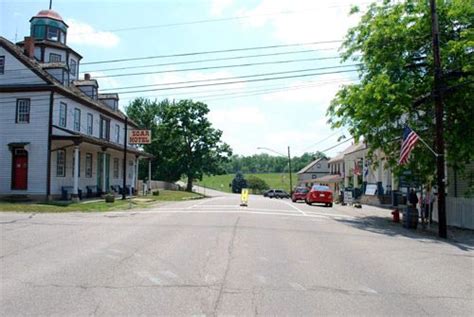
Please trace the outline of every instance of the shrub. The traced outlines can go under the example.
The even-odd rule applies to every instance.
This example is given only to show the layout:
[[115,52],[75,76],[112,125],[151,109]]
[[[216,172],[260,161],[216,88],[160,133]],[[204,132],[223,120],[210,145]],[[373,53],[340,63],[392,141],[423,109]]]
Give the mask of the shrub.
[[252,192],[255,193],[260,193],[265,190],[269,189],[269,185],[262,179],[258,177],[251,175],[250,177],[249,175],[247,182],[248,188],[252,189]]

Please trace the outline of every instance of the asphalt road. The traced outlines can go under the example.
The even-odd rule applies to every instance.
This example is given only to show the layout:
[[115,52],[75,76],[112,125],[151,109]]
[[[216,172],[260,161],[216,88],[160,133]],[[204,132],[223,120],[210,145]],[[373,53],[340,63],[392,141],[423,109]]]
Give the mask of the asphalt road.
[[251,196],[248,207],[239,207],[239,196],[226,195],[214,198],[161,205],[153,209],[103,213],[29,214],[0,213],[1,233],[0,259],[1,263],[0,316],[27,315],[201,315],[211,316],[230,315],[278,315],[283,316],[312,315],[408,315],[473,316],[474,253],[472,247],[418,235],[367,214],[339,206],[331,208]]

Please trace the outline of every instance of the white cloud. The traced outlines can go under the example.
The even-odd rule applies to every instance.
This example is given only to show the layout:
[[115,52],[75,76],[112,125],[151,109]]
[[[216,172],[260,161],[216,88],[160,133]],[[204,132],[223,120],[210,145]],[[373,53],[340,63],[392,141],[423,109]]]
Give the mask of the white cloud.
[[233,108],[223,109],[219,109],[211,111],[209,115],[210,120],[217,126],[225,127],[229,125],[236,125],[240,126],[247,125],[253,125],[257,124],[260,125],[266,123],[266,116],[259,108],[250,106],[238,106]]
[[118,82],[116,78],[114,78],[108,77],[104,72],[92,71],[94,72],[89,72],[91,76],[92,79],[96,79],[98,81],[99,87],[99,93],[101,89],[114,89],[120,86],[119,80]]
[[216,16],[221,16],[224,10],[231,6],[233,4],[234,0],[212,0],[211,5],[211,15]]
[[242,20],[243,26],[251,28],[256,28],[270,25],[273,30],[273,36],[284,43],[307,42],[313,41],[336,40],[342,39],[346,33],[349,27],[353,26],[358,20],[358,15],[348,16],[350,5],[363,2],[360,0],[354,0],[350,2],[344,2],[332,3],[328,1],[324,4],[315,5],[316,1],[312,0],[262,0],[260,4],[254,8],[240,11],[240,15],[248,15],[253,17]]
[[[228,71],[202,72],[195,71],[193,72],[174,72],[151,75],[146,78],[147,83],[161,86],[150,87],[150,90],[154,88],[158,89],[170,87],[193,86],[195,85],[199,87],[195,87],[184,89],[159,90],[155,93],[158,95],[169,95],[173,96],[176,92],[176,99],[179,99],[189,97],[199,100],[199,96],[202,96],[222,93],[223,89],[227,90],[231,89],[240,90],[245,87],[245,83],[239,83],[224,85],[220,85],[220,84],[229,80],[225,80],[221,81],[212,79],[235,77],[233,73]],[[178,83],[182,81],[182,84],[162,85],[160,84],[171,83]],[[212,85],[218,83],[219,85],[214,86]],[[193,82],[195,81],[202,81],[200,82]]]
[[90,25],[86,23],[78,21],[74,19],[67,19],[66,22],[69,26],[68,33],[67,37],[68,43],[86,45],[99,47],[106,48],[111,48],[115,47],[119,44],[120,40],[118,36],[113,33],[109,32],[96,30]]
[[349,83],[351,77],[339,74],[323,75],[316,81],[312,82],[304,81],[296,81],[288,86],[288,90],[280,91],[269,94],[263,96],[263,100],[268,101],[299,102],[311,102],[312,105],[325,109],[329,106],[329,104],[343,83],[344,84]]

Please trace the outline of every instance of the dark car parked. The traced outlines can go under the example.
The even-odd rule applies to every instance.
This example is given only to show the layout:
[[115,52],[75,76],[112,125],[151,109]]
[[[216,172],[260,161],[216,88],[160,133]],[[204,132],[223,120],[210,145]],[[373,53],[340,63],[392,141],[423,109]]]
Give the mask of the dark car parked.
[[291,196],[293,202],[295,202],[299,200],[305,200],[307,195],[309,191],[309,189],[305,187],[296,187]]
[[286,192],[282,190],[278,189],[271,189],[264,192],[264,197],[275,198],[290,198],[290,195]]

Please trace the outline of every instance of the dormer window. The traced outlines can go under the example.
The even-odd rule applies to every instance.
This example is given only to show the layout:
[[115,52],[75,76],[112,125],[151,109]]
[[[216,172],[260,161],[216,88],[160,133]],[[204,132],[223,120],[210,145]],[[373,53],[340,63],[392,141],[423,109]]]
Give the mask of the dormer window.
[[61,62],[61,56],[60,54],[50,53],[49,56],[49,62],[52,63]]
[[70,64],[69,66],[71,75],[75,76],[76,75],[77,65],[76,61],[72,59],[70,60]]
[[47,39],[53,41],[59,41],[60,33],[59,29],[57,28],[52,27],[48,27],[47,30]]

